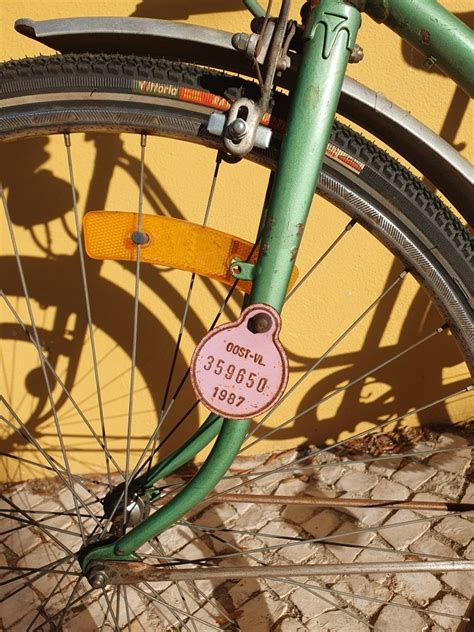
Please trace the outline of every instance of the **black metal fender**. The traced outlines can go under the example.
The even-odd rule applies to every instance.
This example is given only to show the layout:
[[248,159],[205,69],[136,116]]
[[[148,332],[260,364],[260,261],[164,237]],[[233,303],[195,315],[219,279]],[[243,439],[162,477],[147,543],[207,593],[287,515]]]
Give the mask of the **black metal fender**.
[[[41,21],[20,18],[14,26],[18,32],[62,53],[73,52],[105,52],[154,56],[211,66],[250,76],[254,75],[251,64],[244,56],[232,47],[232,33],[207,28],[146,18],[101,17],[95,18],[72,18]],[[343,87],[338,112],[388,145],[424,174],[446,197],[463,216],[470,225],[474,225],[473,191],[474,169],[455,149],[417,119],[388,100],[381,94],[373,91],[353,79],[345,78]],[[291,89],[296,77],[297,59],[293,58],[291,67],[277,79],[280,86]]]

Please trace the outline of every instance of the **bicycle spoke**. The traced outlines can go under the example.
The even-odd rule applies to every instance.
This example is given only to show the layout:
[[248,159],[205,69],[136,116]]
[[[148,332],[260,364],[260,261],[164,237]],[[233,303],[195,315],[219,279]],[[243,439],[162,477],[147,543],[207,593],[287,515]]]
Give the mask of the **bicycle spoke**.
[[[41,605],[34,619],[30,623],[27,628],[26,632],[30,632],[34,624],[39,617],[44,615],[42,613],[44,612],[48,604],[56,595],[59,591],[63,582],[66,579],[67,575],[63,575],[65,576],[61,577],[51,591],[49,595]],[[69,565],[67,569],[68,571],[72,568],[75,563],[74,559]]]
[[114,610],[113,603],[112,603],[118,588],[114,588],[111,592],[112,599],[109,599],[106,589],[102,589],[102,595],[107,605],[107,609],[105,615],[105,620],[110,615],[112,620],[115,625],[115,630],[120,632],[120,628]]
[[70,594],[66,605],[62,611],[60,618],[57,625],[57,629],[61,629],[64,621],[71,607],[73,598],[76,592],[79,590],[80,584],[84,577],[80,577],[75,584]]
[[0,494],[0,499],[7,503],[14,509],[23,516],[26,521],[33,527],[37,528],[57,544],[61,548],[69,555],[73,552],[69,549],[44,526],[37,521],[31,518],[27,512],[19,507],[11,500],[6,497],[2,494]]
[[[42,357],[45,364],[55,379],[57,383],[63,391],[102,450],[106,455],[106,460],[108,465],[107,474],[109,481],[109,489],[111,484],[110,471],[110,460],[120,473],[122,471],[108,449],[106,440],[104,442],[104,434],[101,440],[77,403],[41,349],[41,347],[37,347],[36,343],[31,336],[28,330],[9,300],[0,289],[0,296],[5,302],[16,320],[24,332],[29,342],[36,348],[38,353]],[[66,414],[63,418],[63,420],[67,419]]]
[[[14,412],[10,406],[0,394],[0,402],[6,407],[8,411],[19,425],[20,429],[16,428],[11,422],[2,415],[0,415],[0,420],[13,430],[25,438],[37,449],[50,465],[58,477],[72,494],[76,501],[75,491],[71,489],[68,481],[63,474],[67,474],[62,466],[41,447],[37,440],[33,437],[28,429]],[[78,499],[81,506],[96,523],[99,524],[98,519],[90,509],[85,501],[78,496]],[[71,474],[72,478],[78,482],[89,495],[93,495],[82,481],[82,477]],[[76,509],[75,517],[79,518],[80,514]]]
[[[176,588],[180,597],[182,603],[189,617],[190,611],[189,606],[187,602],[183,591],[179,583],[173,581],[173,584]],[[166,554],[162,546],[156,538],[154,541],[150,541],[150,544],[154,550],[158,552],[163,555],[167,555]],[[196,624],[192,619],[191,621],[192,626],[195,632],[197,632]],[[189,586],[189,581],[185,584]]]
[[[7,515],[0,509],[0,516],[7,517],[12,520],[19,522],[22,526],[20,527],[12,528],[8,530],[0,532],[0,536],[4,536],[10,533],[17,532],[29,526],[34,526],[38,525],[38,528],[41,525],[45,532],[45,533],[49,533],[51,531],[62,533],[80,538],[81,534],[70,530],[50,525],[44,525],[44,521],[48,519],[48,517],[42,519],[37,521],[32,521],[25,518],[20,518],[17,516]],[[28,514],[31,515],[31,512]]]
[[[3,187],[0,184],[0,193],[13,249],[23,291],[37,349],[41,347],[40,343],[35,319],[19,253],[11,219]],[[45,364],[41,354],[39,354],[40,364],[46,387],[56,430],[58,437],[66,471],[69,487],[73,495],[74,502],[77,516],[79,517],[79,504],[71,471],[57,412],[51,389]],[[86,542],[86,534],[83,526],[78,518],[82,538],[84,543]]]
[[[275,578],[275,581],[287,584],[297,585],[309,593],[317,596],[324,601],[337,608],[337,610],[341,610],[338,604],[317,593],[315,590],[313,590],[304,583],[298,582],[294,580]],[[364,620],[364,619],[353,613],[345,611],[345,614],[351,618],[363,623],[371,629],[375,628]],[[268,564],[245,551],[243,555],[263,566],[268,567]],[[229,546],[233,549],[241,553],[237,546],[224,540],[213,534],[210,535],[212,537]]]
[[[159,417],[160,423],[165,410],[174,373],[175,367],[185,328],[195,281],[196,274],[192,272],[191,276],[182,317],[178,334],[169,371]],[[210,213],[218,178],[222,161],[222,156],[220,151],[218,151],[217,157],[209,194],[202,224],[204,227],[208,225]]]
[[[290,468],[294,469],[297,463],[301,463],[309,458],[333,451],[351,441],[379,432],[383,429],[393,424],[397,424],[411,416],[427,410],[441,403],[470,391],[474,388],[472,384],[451,394],[414,409],[402,415],[392,418],[375,427],[364,430],[358,433],[324,448],[316,448],[310,451],[305,455],[296,459],[290,463],[279,466],[270,471],[260,473],[256,473],[252,480],[252,484],[278,472],[285,471]],[[221,495],[233,492],[246,486],[247,482],[242,482],[223,491],[208,496],[199,506],[221,496]],[[250,469],[257,469],[255,467]]]
[[7,580],[3,580],[0,585],[4,586],[9,584],[13,584],[18,581],[22,580],[26,577],[30,577],[23,584],[0,599],[0,604],[10,599],[21,592],[26,588],[33,584],[44,576],[48,574],[59,565],[68,561],[75,555],[71,554],[56,561],[39,568],[23,572],[20,577],[10,578]]
[[[164,420],[164,416],[170,390],[174,375],[177,360],[186,324],[195,282],[196,275],[193,271],[191,275],[178,334],[175,344],[171,364],[169,370],[159,415],[159,419],[151,447],[151,455],[155,453],[157,443]],[[205,228],[208,224],[213,200],[222,161],[222,156],[220,151],[218,151],[212,180],[202,224]],[[151,458],[148,462],[148,472],[150,471],[152,464]],[[148,450],[146,447],[145,454]]]
[[316,261],[298,282],[288,293],[285,299],[285,303],[291,298],[306,281],[314,273],[327,257],[336,247],[349,232],[353,227],[357,223],[355,219],[352,219],[326,250]]
[[292,417],[286,420],[274,428],[263,434],[260,438],[244,447],[241,451],[248,449],[277,432],[291,423],[296,421],[310,412],[314,410],[323,403],[328,401],[341,393],[345,392],[353,386],[361,382],[367,377],[372,375],[381,369],[386,367],[405,355],[446,330],[447,325],[438,328],[433,332],[425,336],[420,340],[407,347],[402,351],[394,355],[390,358],[374,367],[357,378],[354,379],[344,386],[337,388],[333,391],[305,409]]
[[80,222],[78,209],[73,166],[70,133],[64,134],[64,141],[66,149],[70,184],[76,230],[78,251],[80,262],[83,287],[88,326],[90,347],[93,364],[94,375],[102,436],[102,444],[103,442],[107,476],[109,484],[109,489],[112,489],[112,484],[110,464],[110,454],[107,445],[107,440],[99,374],[95,342],[94,329],[92,321],[92,314],[90,301],[89,290],[82,239],[82,230]]
[[[269,418],[294,392],[338,345],[354,330],[363,319],[375,309],[384,298],[392,292],[406,276],[407,272],[403,270],[397,277],[392,284],[381,293],[360,315],[327,349],[311,366],[283,396],[271,410],[262,419],[253,430],[249,432],[246,440],[255,434],[259,429]],[[243,452],[260,441],[261,439],[242,448],[239,453]]]
[[[135,377],[138,335],[138,319],[139,297],[140,277],[141,255],[141,244],[139,239],[136,245],[136,257],[135,280],[134,298],[131,365],[129,395],[129,402],[127,432],[126,455],[124,496],[123,519],[123,529],[125,533],[127,521],[128,496],[130,479],[130,457],[132,434],[133,408],[134,400]],[[142,230],[143,202],[144,174],[145,154],[147,136],[142,133],[140,143],[141,148],[140,165],[140,175],[138,204],[137,227],[137,235],[141,236]]]
[[392,607],[420,612],[428,615],[429,616],[442,616],[456,620],[463,621],[469,621],[469,619],[463,616],[419,607],[409,604],[405,604],[394,601],[389,601],[357,593],[353,593],[336,589],[324,587],[317,585],[314,586],[318,591],[327,592],[337,596],[348,597],[352,600],[358,600],[385,605],[390,604]]
[[[129,604],[128,600],[127,587],[123,585],[122,590],[124,603],[125,611],[126,615],[127,627],[128,632],[132,632],[131,625],[130,607]],[[119,588],[119,595],[120,593],[120,586]]]

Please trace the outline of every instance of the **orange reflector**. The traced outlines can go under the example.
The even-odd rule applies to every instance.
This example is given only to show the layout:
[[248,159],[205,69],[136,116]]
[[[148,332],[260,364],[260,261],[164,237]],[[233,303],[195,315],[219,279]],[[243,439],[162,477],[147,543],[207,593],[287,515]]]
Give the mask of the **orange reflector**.
[[[149,240],[146,245],[141,245],[141,262],[150,263],[192,272],[221,282],[231,286],[235,280],[230,271],[230,264],[234,258],[255,263],[258,255],[258,247],[248,260],[254,244],[224,232],[183,220],[155,215],[142,215],[142,232],[148,236]],[[91,258],[101,260],[119,260],[136,261],[137,246],[132,240],[131,234],[137,230],[138,214],[129,212],[91,211],[84,216],[83,225],[86,251]],[[236,287],[247,293],[251,290],[251,282],[240,280]],[[295,267],[290,285],[296,281],[297,271]]]

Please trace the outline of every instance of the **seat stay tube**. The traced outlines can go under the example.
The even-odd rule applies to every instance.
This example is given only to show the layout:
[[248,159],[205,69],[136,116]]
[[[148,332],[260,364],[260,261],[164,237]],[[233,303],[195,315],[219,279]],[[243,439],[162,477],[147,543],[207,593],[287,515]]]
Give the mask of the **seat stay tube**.
[[[349,57],[354,46],[361,19],[359,10],[350,2],[343,0],[322,0],[312,11],[307,22],[301,68],[293,96],[286,134],[283,143],[262,239],[250,303],[265,303],[281,311],[304,228],[319,177],[336,110]],[[225,474],[243,443],[249,424],[249,420],[224,420],[212,450],[197,474],[175,497],[140,524],[111,544],[93,548],[83,557],[83,567],[93,560],[106,559],[130,559],[137,549],[169,527],[203,500]]]

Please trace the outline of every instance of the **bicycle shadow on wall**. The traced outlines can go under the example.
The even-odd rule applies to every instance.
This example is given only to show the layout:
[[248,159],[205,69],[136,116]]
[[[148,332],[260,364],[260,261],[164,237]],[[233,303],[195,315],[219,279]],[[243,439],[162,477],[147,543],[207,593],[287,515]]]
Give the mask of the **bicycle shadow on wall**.
[[[20,254],[44,355],[65,385],[63,389],[52,376],[53,398],[60,421],[64,426],[67,445],[71,446],[77,436],[74,461],[80,461],[82,454],[101,450],[97,443],[84,449],[79,430],[86,430],[74,418],[68,393],[75,394],[74,387],[85,378],[80,356],[88,353],[88,328],[75,231],[73,227],[71,185],[42,166],[49,159],[48,140],[32,139],[0,146],[2,177],[13,225],[34,255]],[[109,355],[126,357],[130,360],[102,382],[105,396],[128,378],[132,353],[133,295],[101,274],[102,262],[86,258],[86,268],[94,328],[105,333],[112,344],[104,356],[98,356],[99,371]],[[156,424],[156,413],[162,405],[167,376],[158,358],[173,356],[175,337],[163,328],[158,319],[144,304],[140,303],[138,317],[140,332],[137,349],[137,368],[153,402],[153,410],[136,410],[136,416],[143,420],[144,414]],[[104,208],[114,167],[121,164],[138,182],[140,161],[124,152],[119,136],[106,135],[98,139],[91,135],[87,140],[95,145],[96,162],[85,205],[90,209]],[[19,395],[20,401],[30,396],[32,403],[28,418],[22,420],[33,437],[46,441],[54,435],[53,417],[43,374],[36,357],[24,379],[24,394]],[[19,342],[24,341],[31,351],[32,343],[27,341],[21,325],[3,304],[2,311],[8,316],[2,325],[0,337],[3,343],[10,342],[10,355],[2,354],[1,362],[6,384],[4,394],[8,402],[14,390],[15,372],[22,362]],[[162,298],[179,319],[184,311],[184,300],[163,272],[151,266],[141,266],[141,282]],[[3,290],[34,338],[27,314],[18,308],[23,292],[14,255],[1,255],[0,260]],[[153,197],[155,209],[176,217],[181,215],[151,173],[147,173],[147,193]],[[165,436],[178,417],[191,408],[194,401],[191,385],[185,386],[176,405],[175,416],[163,424]],[[206,331],[195,311],[189,310],[188,321],[195,345]],[[97,420],[97,410],[92,393],[86,393],[78,403],[93,423]],[[28,440],[14,432],[3,443],[4,452],[27,447]],[[197,413],[193,411],[186,417],[186,433],[197,430]],[[175,376],[185,375],[187,367],[182,353],[177,354]],[[120,263],[124,276],[134,277],[135,264]],[[117,444],[117,451],[123,450],[123,437],[112,430],[110,439]],[[167,451],[176,448],[183,438],[178,436],[168,442]],[[121,403],[126,416],[127,396],[120,396]],[[59,223],[63,241],[57,241]],[[19,401],[9,401],[13,408]],[[9,356],[12,366],[5,364]]]
[[[466,114],[470,102],[470,98],[468,94],[458,86],[453,85],[454,91],[451,102],[447,110],[444,120],[438,134],[458,151],[464,150],[467,144],[464,140],[456,142],[456,138],[463,120]],[[433,73],[444,76],[444,74],[437,65],[430,67],[427,63],[426,57],[404,40],[401,45],[402,54],[407,65],[420,71]],[[472,29],[474,29],[474,11],[453,13],[455,16]]]
[[[69,183],[44,166],[49,157],[48,140],[32,139],[0,146],[0,163],[10,211],[15,228],[27,234],[35,245],[35,254],[21,258],[35,310],[39,336],[45,355],[64,383],[65,389],[55,386],[54,399],[60,420],[63,412],[67,444],[74,446],[74,459],[78,464],[92,451],[101,452],[98,445],[85,447],[67,395],[84,379],[84,369],[80,370],[81,355],[88,349],[88,335],[76,237],[71,227],[71,189]],[[421,289],[413,301],[400,330],[399,340],[393,345],[382,345],[383,334],[397,298],[396,294],[378,305],[359,352],[353,353],[334,353],[319,365],[332,373],[310,387],[303,385],[298,396],[298,414],[304,411],[346,384],[357,381],[345,391],[332,418],[321,417],[318,406],[272,436],[274,442],[291,439],[319,445],[336,439],[343,433],[355,431],[358,423],[366,421],[377,424],[453,392],[465,385],[465,380],[443,385],[443,370],[460,362],[460,355],[452,338],[444,333],[419,353],[390,364],[375,373],[372,369],[416,342],[440,323],[439,316]],[[98,359],[99,367],[115,354],[123,358],[123,366],[115,367],[112,378],[103,377],[103,385],[127,384],[132,353],[133,295],[101,273],[103,262],[86,260],[94,328],[106,333],[111,343],[109,351]],[[140,302],[137,367],[152,401],[149,410],[137,410],[137,418],[155,424],[162,405],[167,376],[158,358],[171,358],[175,348],[175,332],[167,331],[148,307]],[[92,179],[82,205],[88,210],[106,208],[106,201],[114,168],[125,168],[137,184],[139,180],[140,161],[126,152],[120,136],[88,134],[86,140],[94,145],[96,154]],[[32,404],[27,418],[22,420],[34,438],[46,440],[55,433],[44,377],[37,361],[24,377],[22,398],[30,397]],[[164,271],[148,264],[141,267],[141,282],[162,297],[179,320],[183,316],[184,298],[169,282]],[[2,343],[15,344],[10,368],[3,354],[1,371],[7,375],[5,393],[7,400],[11,394],[15,371],[22,361],[19,345],[26,335],[10,313],[1,330]],[[155,211],[177,217],[182,215],[152,172],[147,170],[145,195]],[[22,292],[15,257],[3,254],[0,259],[5,293],[17,310]],[[189,382],[177,400],[176,414],[163,425],[162,436],[166,435],[176,421],[193,406],[194,397]],[[178,447],[198,426],[198,415],[192,409],[182,429],[167,443],[166,452]],[[194,346],[201,340],[208,327],[191,306],[187,322]],[[420,415],[420,421],[448,421],[447,407],[441,404]],[[10,434],[4,442],[4,452],[26,450],[27,440],[18,434]],[[124,435],[114,429],[114,419],[110,419],[107,426],[117,453],[123,450]],[[316,358],[296,357],[288,349],[291,360],[301,372],[311,366]],[[97,421],[97,409],[92,391],[85,398],[85,412]],[[175,374],[178,382],[188,368],[184,356],[178,353]],[[51,226],[61,222],[65,243],[56,243]],[[402,269],[396,261],[386,282],[389,286]],[[120,263],[124,276],[134,277],[134,264]],[[137,422],[133,439],[146,441],[147,436]],[[210,281],[207,288],[216,303],[223,298]],[[123,394],[118,397],[123,410],[121,417],[126,417],[127,397]],[[227,321],[236,318],[236,305],[225,314]],[[256,436],[261,436],[268,430],[260,429]],[[29,324],[25,310],[21,316]],[[415,377],[407,381],[407,374]]]

